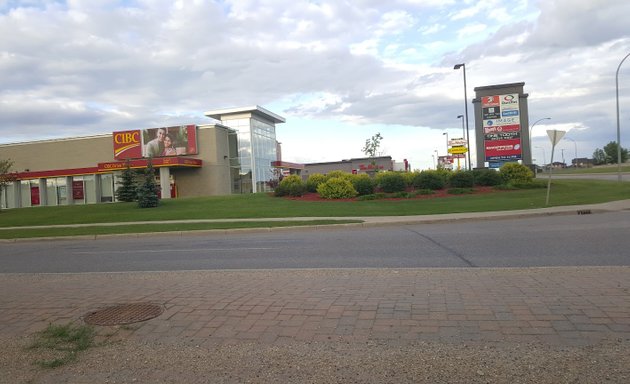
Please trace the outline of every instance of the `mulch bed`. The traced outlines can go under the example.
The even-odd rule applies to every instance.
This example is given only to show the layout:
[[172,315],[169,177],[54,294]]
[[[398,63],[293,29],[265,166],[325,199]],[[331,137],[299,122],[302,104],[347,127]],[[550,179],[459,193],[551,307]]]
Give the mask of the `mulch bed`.
[[[373,200],[371,201],[396,201],[422,199],[431,199],[448,197],[467,196],[472,194],[476,195],[483,194],[496,193],[500,191],[491,187],[475,187],[472,193],[460,194],[449,194],[447,189],[437,190],[432,194],[424,195],[421,194],[413,197],[405,198],[398,198],[390,197]],[[284,198],[299,201],[338,201],[342,202],[357,201],[361,201],[356,198],[344,199],[326,199],[322,198],[316,193],[307,192],[307,193],[300,197],[292,197],[288,196]]]

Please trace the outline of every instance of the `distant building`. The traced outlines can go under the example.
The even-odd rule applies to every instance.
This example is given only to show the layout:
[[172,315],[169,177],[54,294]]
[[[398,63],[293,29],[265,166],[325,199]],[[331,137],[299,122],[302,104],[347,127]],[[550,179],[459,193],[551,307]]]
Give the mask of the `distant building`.
[[205,115],[221,122],[212,124],[146,128],[129,126],[126,130],[86,137],[74,137],[5,144],[0,144],[0,158],[12,160],[16,180],[0,190],[0,208],[10,208],[114,202],[122,171],[128,166],[134,169],[146,169],[151,162],[162,199],[172,198],[264,192],[271,190],[270,183],[278,178],[280,171],[275,164],[279,159],[275,124],[285,123],[285,119],[259,106],[208,111]]
[[355,174],[368,173],[372,171],[394,171],[394,163],[391,156],[381,156],[383,157],[369,158],[356,158],[332,162],[325,162],[304,164],[304,169],[302,173],[302,177],[305,181],[312,174],[325,174],[337,170]]
[[584,168],[588,168],[593,167],[594,163],[594,159],[584,158],[574,158],[572,161],[572,165],[573,167]]

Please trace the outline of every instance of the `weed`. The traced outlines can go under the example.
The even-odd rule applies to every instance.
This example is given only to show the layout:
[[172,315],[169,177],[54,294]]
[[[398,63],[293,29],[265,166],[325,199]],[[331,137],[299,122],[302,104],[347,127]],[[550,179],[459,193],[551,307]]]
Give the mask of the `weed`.
[[35,363],[46,368],[55,368],[74,360],[78,352],[86,350],[93,345],[95,333],[94,329],[90,326],[86,325],[75,325],[70,323],[63,325],[57,325],[49,324],[47,328],[42,331],[37,333],[34,342],[28,347],[31,349],[42,349],[55,356],[55,357],[43,360],[39,360]]

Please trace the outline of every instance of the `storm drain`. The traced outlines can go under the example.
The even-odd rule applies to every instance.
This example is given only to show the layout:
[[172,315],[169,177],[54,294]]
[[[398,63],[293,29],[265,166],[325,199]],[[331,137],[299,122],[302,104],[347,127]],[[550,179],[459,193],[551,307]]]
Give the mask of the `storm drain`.
[[122,325],[145,321],[157,317],[163,312],[163,308],[159,305],[147,303],[137,303],[133,304],[125,304],[113,306],[89,313],[84,317],[84,322],[88,324],[105,326],[118,325]]

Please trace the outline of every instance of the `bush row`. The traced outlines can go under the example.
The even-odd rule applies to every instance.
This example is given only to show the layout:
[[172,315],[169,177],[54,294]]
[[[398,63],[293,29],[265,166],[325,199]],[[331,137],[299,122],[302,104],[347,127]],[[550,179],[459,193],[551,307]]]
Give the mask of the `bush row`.
[[304,183],[300,176],[294,175],[283,178],[275,190],[275,196],[301,196],[306,192],[317,192],[322,198],[331,199],[351,198],[357,196],[373,196],[376,191],[393,194],[404,192],[409,189],[417,191],[433,191],[447,188],[455,190],[464,190],[479,186],[500,186],[518,188],[527,187],[533,184],[534,175],[526,166],[515,163],[507,163],[501,167],[498,172],[491,169],[478,169],[470,171],[428,170],[417,172],[378,172],[373,179],[366,174],[353,174],[341,171],[333,171],[325,175],[319,174],[313,174]]

